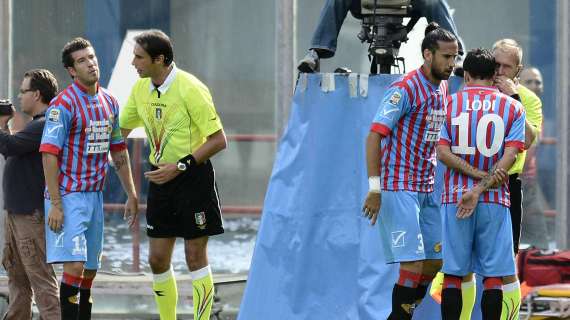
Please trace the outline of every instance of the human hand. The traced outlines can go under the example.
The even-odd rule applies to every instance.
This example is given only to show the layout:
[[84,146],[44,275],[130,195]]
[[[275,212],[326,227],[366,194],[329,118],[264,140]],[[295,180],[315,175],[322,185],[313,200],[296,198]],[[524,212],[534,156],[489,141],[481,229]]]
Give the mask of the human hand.
[[60,231],[63,226],[63,211],[62,202],[61,198],[59,199],[52,199],[51,201],[51,205],[49,210],[48,219],[48,225],[51,230],[56,233]]
[[493,171],[491,179],[492,179],[492,186],[493,188],[497,188],[508,181],[509,176],[507,171],[506,170],[502,168],[498,168]]
[[495,79],[495,84],[499,90],[501,92],[509,96],[511,96],[518,93],[517,90],[517,84],[511,79],[504,76],[497,76]]
[[0,118],[0,128],[6,130],[8,129],[8,122],[13,118],[14,114],[13,112],[12,114],[8,115],[1,115]]
[[462,219],[470,217],[473,213],[477,205],[479,198],[480,194],[472,190],[470,190],[464,193],[463,193],[461,198],[457,205],[457,215],[456,213],[457,218]]
[[167,163],[163,164],[159,164],[157,170],[145,172],[144,176],[150,181],[157,184],[163,184],[170,181],[180,174],[180,172],[177,168],[177,165],[173,163]]
[[132,195],[127,198],[127,200],[125,206],[124,216],[124,220],[127,221],[129,228],[133,228],[136,224],[138,221],[137,217],[138,215],[138,199],[136,195]]
[[376,223],[379,212],[381,205],[381,192],[368,192],[365,202],[363,206],[362,211],[364,212],[364,216],[371,220],[371,225],[374,225]]

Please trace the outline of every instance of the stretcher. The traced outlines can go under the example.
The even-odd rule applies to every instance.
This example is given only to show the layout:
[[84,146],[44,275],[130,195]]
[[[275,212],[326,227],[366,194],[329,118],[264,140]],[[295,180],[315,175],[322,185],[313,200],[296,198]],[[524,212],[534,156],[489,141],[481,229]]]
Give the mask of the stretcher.
[[555,284],[551,285],[534,287],[530,293],[523,299],[520,312],[521,319],[527,320],[552,319],[570,319],[570,284]]

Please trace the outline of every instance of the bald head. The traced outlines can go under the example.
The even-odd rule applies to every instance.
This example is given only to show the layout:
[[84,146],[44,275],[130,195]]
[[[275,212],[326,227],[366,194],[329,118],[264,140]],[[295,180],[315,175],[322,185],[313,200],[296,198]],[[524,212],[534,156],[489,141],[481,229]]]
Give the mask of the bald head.
[[539,96],[543,94],[543,79],[541,73],[538,69],[533,67],[523,69],[520,75],[520,83],[532,91]]

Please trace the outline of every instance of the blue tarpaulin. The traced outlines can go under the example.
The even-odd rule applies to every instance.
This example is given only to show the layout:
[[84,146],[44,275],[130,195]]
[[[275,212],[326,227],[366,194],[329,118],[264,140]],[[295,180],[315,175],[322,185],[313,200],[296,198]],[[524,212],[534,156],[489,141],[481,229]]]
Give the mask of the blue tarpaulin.
[[[276,319],[348,319],[369,320],[386,319],[391,309],[391,291],[398,274],[398,264],[386,265],[383,260],[378,228],[370,226],[369,221],[362,216],[361,208],[368,189],[365,155],[365,141],[380,100],[390,83],[397,79],[397,75],[358,76],[310,74],[299,77],[293,100],[288,125],[279,145],[265,200],[264,207],[246,287],[239,314],[239,320]],[[414,319],[440,319],[439,306],[432,301],[426,301],[417,311]]]

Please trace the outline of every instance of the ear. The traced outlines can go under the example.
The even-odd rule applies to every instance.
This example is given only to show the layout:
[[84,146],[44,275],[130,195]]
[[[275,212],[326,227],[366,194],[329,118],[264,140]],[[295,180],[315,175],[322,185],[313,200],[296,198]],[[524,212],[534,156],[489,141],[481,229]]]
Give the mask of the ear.
[[464,75],[463,73],[464,79],[464,83],[467,83],[471,81],[471,77],[469,73],[470,72],[468,72],[464,70]]
[[165,56],[161,54],[162,55],[160,55],[154,59],[153,58],[153,63],[160,64],[160,65],[164,64],[165,58]]
[[524,68],[524,65],[523,64],[519,64],[517,67],[517,71],[515,77],[515,78],[519,78],[521,73]]
[[430,50],[426,48],[423,52],[423,56],[425,61],[431,63],[433,59],[433,52]]
[[68,67],[66,68],[68,72],[72,78],[75,78],[77,73],[76,74],[76,70],[72,67]]
[[35,90],[37,91],[34,91],[33,96],[36,101],[40,101],[42,99],[39,90]]

